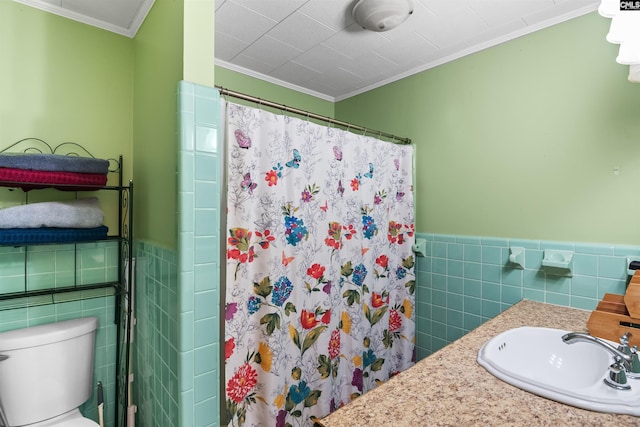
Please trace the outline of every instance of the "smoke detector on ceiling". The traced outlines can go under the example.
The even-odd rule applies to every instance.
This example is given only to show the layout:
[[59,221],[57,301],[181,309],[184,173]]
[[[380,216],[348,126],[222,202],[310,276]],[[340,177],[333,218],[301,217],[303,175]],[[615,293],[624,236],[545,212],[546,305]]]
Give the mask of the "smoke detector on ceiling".
[[413,12],[413,5],[411,0],[359,0],[355,5],[353,9],[352,14],[356,22],[365,29],[378,32],[391,30],[406,21]]

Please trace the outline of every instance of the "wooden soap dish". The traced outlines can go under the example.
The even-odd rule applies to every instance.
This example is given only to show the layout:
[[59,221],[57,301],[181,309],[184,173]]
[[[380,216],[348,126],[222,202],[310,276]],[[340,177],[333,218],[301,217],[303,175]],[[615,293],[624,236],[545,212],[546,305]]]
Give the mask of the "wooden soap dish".
[[606,339],[618,343],[621,335],[630,332],[629,344],[640,346],[640,273],[636,272],[632,278],[629,284],[625,295],[611,294],[607,293],[599,303],[596,308],[591,314],[587,324],[588,331],[591,335]]

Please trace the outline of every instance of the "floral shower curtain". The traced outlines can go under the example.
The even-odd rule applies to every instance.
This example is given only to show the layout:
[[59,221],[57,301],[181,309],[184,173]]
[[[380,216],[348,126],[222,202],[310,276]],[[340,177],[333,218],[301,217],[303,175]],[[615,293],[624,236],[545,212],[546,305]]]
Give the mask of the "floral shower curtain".
[[412,184],[412,146],[402,146],[254,108],[227,103],[228,178],[227,287],[225,318],[226,402],[230,426],[307,426],[414,363],[415,326],[414,321],[414,216]]

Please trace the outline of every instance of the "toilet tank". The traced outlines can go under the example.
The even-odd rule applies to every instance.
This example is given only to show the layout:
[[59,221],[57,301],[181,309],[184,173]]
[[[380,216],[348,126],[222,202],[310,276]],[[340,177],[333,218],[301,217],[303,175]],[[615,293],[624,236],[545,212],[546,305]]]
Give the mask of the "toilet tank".
[[55,417],[78,407],[90,397],[92,392],[95,343],[95,334],[98,324],[97,317],[86,317],[0,333],[0,400],[6,419],[10,426],[22,426]]

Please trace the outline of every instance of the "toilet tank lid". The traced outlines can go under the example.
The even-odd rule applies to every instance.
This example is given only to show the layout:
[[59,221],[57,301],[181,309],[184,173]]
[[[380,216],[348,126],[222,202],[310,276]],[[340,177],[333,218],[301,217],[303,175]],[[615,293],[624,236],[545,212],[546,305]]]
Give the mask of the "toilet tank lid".
[[0,352],[13,350],[49,344],[66,340],[87,334],[95,330],[98,326],[98,317],[86,317],[79,318],[14,330],[6,332],[0,333]]

